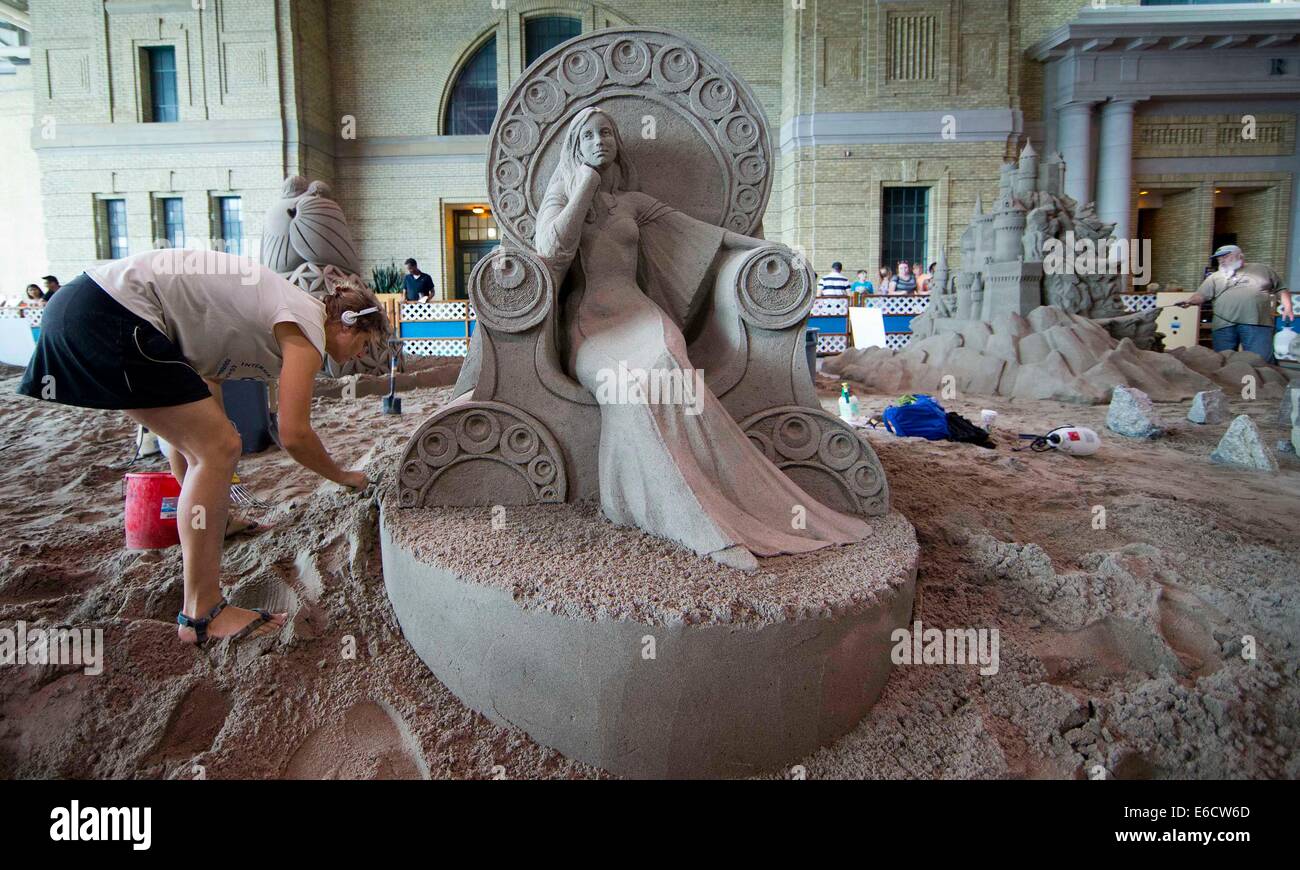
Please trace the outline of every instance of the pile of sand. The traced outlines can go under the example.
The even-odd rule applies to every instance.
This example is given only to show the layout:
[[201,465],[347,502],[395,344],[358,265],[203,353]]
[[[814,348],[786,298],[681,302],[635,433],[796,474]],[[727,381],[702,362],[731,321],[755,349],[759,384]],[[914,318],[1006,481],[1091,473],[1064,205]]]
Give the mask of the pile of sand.
[[[1168,435],[1157,444],[1104,437],[1103,451],[1087,460],[870,435],[893,486],[895,506],[916,526],[922,554],[915,615],[926,627],[999,628],[1001,670],[981,677],[977,666],[899,665],[872,715],[845,738],[801,761],[810,777],[1080,777],[1099,764],[1116,776],[1289,777],[1300,775],[1300,548],[1293,531],[1300,500],[1300,460],[1286,455],[1276,476],[1212,467],[1207,458],[1225,428],[1178,422],[1186,408],[1164,408]],[[323,483],[276,450],[243,459],[240,476],[276,509],[265,516],[275,531],[227,546],[223,576],[232,601],[290,609],[292,621],[279,636],[205,656],[177,643],[173,621],[181,597],[179,552],[123,552],[121,474],[106,467],[126,454],[132,429],[120,415],[39,404],[13,394],[13,378],[0,379],[1,521],[8,534],[0,545],[0,628],[16,623],[102,627],[107,648],[104,674],[89,677],[76,667],[6,666],[0,685],[0,774],[10,777],[590,777],[602,775],[466,710],[425,668],[401,636],[381,580],[375,503]],[[322,438],[341,460],[370,461],[372,473],[387,473],[405,438],[451,391],[419,388],[405,395],[407,415],[384,418],[377,398],[315,400],[315,416]],[[1104,410],[1036,400],[999,407],[1004,431],[1039,431],[1074,421],[1104,433]],[[1268,439],[1283,437],[1273,402],[1232,402],[1234,413],[1251,413]],[[974,417],[981,404],[957,402],[951,408]],[[1240,655],[1247,635],[1258,652],[1254,661]],[[864,410],[875,411],[886,399],[867,395]],[[1104,528],[1096,528],[1097,506],[1106,508]]]
[[1250,352],[1214,352],[1204,348],[1180,349],[1167,354],[1141,350],[1128,338],[1117,341],[1097,321],[1044,305],[1024,317],[1010,311],[992,322],[923,317],[914,321],[914,336],[906,348],[897,351],[880,348],[850,349],[824,362],[825,373],[852,381],[871,391],[940,393],[947,378],[958,392],[1023,399],[1045,399],[1094,404],[1108,402],[1114,386],[1134,386],[1161,402],[1181,401],[1217,386],[1240,391],[1244,374],[1254,376],[1258,396],[1279,398],[1288,375]]

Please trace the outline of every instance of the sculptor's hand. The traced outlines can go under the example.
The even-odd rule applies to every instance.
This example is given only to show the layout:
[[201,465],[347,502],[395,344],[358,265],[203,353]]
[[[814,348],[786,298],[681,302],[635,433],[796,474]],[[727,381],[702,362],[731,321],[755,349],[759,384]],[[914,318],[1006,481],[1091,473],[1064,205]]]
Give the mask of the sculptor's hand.
[[363,472],[356,471],[345,472],[339,483],[354,490],[361,491],[370,485],[370,481]]

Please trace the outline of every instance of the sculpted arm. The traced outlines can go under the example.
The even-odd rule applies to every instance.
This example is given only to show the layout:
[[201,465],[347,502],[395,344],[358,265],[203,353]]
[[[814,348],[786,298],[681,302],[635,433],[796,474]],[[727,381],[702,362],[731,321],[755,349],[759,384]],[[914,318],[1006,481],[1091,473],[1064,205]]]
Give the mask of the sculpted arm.
[[539,212],[536,239],[539,255],[548,260],[571,259],[577,248],[581,237],[582,226],[594,195],[599,186],[600,176],[593,168],[584,165],[579,168],[567,197],[548,196]]

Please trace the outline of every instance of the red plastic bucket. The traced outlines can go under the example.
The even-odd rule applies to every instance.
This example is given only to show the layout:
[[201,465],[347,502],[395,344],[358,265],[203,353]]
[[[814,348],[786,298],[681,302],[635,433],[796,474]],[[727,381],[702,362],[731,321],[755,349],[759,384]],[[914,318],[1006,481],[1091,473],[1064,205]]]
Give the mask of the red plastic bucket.
[[136,472],[126,474],[124,479],[125,497],[125,528],[126,548],[134,550],[159,549],[177,545],[179,541],[176,514],[180,486],[170,472]]

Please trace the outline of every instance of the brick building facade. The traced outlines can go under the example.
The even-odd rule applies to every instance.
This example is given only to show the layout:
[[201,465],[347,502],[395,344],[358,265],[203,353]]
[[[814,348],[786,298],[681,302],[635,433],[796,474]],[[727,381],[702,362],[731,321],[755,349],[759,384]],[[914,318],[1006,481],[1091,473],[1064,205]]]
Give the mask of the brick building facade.
[[[17,68],[0,79],[0,142],[6,153],[0,197],[0,232],[0,262],[19,264],[0,272],[0,295],[16,296],[27,281],[17,270],[71,274],[115,252],[144,249],[174,230],[178,214],[188,245],[239,234],[232,247],[256,255],[262,215],[288,172],[327,180],[348,213],[366,268],[415,256],[445,294],[456,286],[457,216],[486,208],[485,134],[452,135],[447,122],[457,83],[485,46],[493,45],[498,98],[525,66],[528,23],[540,17],[568,19],[584,31],[623,23],[673,29],[710,47],[750,84],[768,115],[778,157],[765,224],[766,235],[806,249],[819,273],[836,260],[871,271],[901,243],[929,261],[946,245],[952,266],[960,265],[958,239],[978,195],[991,202],[1001,166],[1026,141],[1083,156],[1086,169],[1069,173],[1153,242],[1155,282],[1194,286],[1216,240],[1230,237],[1289,277],[1300,265],[1294,222],[1295,120],[1300,98],[1300,21],[1289,4],[1146,6],[1111,0],[604,0],[0,0],[0,19],[30,31],[30,50],[9,52]],[[175,122],[159,122],[152,86],[159,65],[174,62]],[[1129,157],[1116,163],[1116,141]]]

